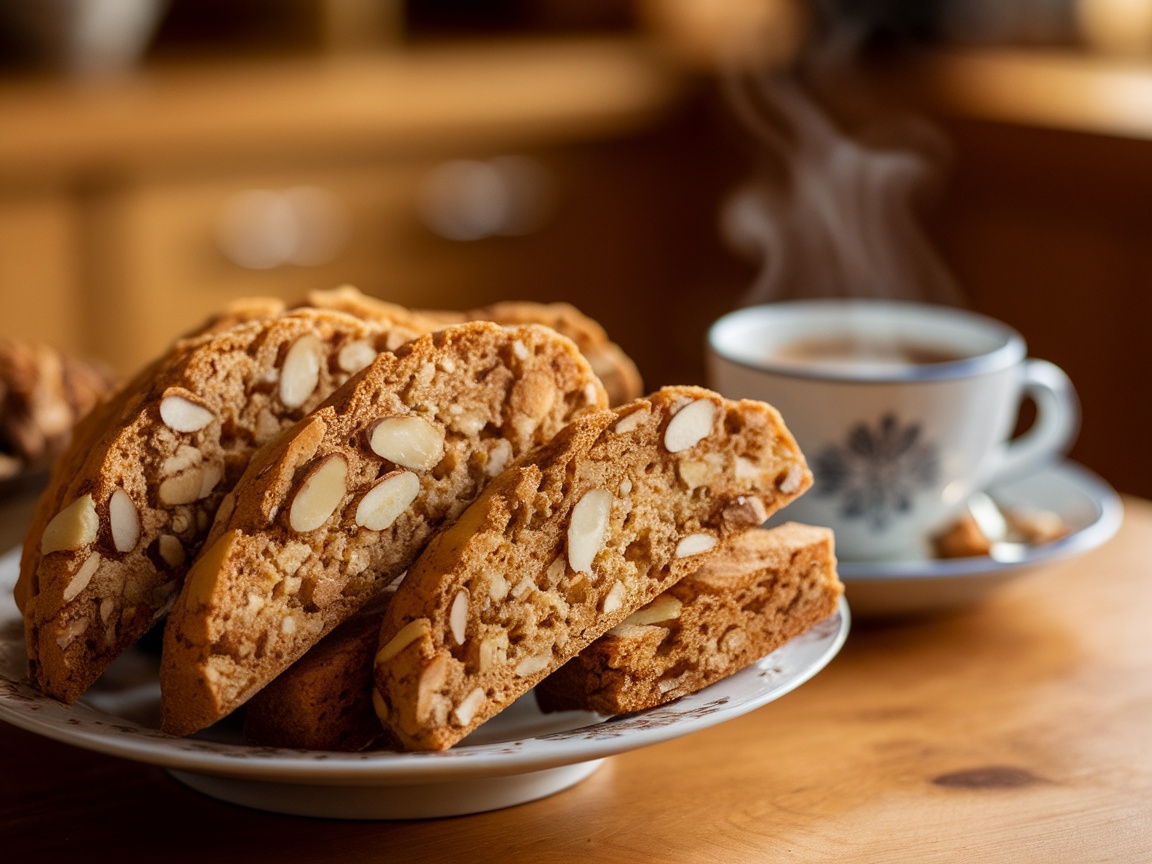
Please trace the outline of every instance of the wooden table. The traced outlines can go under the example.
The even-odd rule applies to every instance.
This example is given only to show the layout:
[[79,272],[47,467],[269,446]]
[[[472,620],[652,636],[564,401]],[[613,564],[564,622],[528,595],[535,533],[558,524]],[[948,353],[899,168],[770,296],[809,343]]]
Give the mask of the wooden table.
[[857,622],[842,653],[815,679],[778,702],[710,730],[614,758],[585,782],[545,800],[486,814],[421,822],[343,822],[278,816],[219,803],[181,786],[162,770],[82,751],[0,724],[0,823],[4,861],[66,860],[195,862],[364,862],[371,861],[564,862],[879,861],[892,862],[1152,862],[1152,647],[1147,635],[1152,605],[1152,502],[1126,497],[1125,523],[1116,539],[1077,559],[1047,566],[1007,586],[983,605],[942,619],[871,625]]

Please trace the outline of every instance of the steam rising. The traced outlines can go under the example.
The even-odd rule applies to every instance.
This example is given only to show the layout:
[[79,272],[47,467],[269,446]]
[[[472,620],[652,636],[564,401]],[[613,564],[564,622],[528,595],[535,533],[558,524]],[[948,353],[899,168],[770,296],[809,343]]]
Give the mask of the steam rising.
[[940,143],[928,127],[908,122],[899,130],[903,140],[899,145],[845,133],[790,76],[775,75],[753,80],[746,76],[728,79],[733,110],[763,148],[764,165],[726,203],[721,213],[723,234],[736,249],[761,262],[761,270],[744,300],[748,304],[813,297],[868,297],[959,304],[961,298],[955,282],[933,248],[918,218],[918,209],[939,178]]

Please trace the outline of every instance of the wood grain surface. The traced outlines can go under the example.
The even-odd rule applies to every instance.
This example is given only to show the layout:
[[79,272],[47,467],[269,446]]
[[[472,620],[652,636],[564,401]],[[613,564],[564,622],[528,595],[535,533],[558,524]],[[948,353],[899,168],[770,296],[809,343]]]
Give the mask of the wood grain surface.
[[1096,551],[1033,571],[979,606],[943,617],[890,623],[856,623],[843,651],[822,674],[781,700],[714,729],[614,758],[582,784],[547,799],[487,814],[428,821],[358,823],[277,816],[220,803],[182,787],[162,770],[63,746],[0,723],[0,824],[5,861],[59,860],[73,852],[86,861],[343,862],[393,861],[544,862],[824,862],[1152,862],[1152,648],[1147,637],[1152,601],[1152,503],[1127,496],[1124,525],[1117,537]]

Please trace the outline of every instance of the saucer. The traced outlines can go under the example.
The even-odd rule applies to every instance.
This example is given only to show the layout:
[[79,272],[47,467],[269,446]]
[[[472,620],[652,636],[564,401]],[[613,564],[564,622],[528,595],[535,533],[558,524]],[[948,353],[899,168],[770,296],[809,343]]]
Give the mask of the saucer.
[[40,693],[28,683],[22,621],[11,594],[18,568],[19,549],[0,556],[0,719],[42,736],[88,750],[163,767],[182,783],[219,800],[272,812],[337,819],[416,819],[468,814],[516,805],[557,793],[588,778],[610,757],[687,735],[743,715],[776,700],[805,683],[827,665],[843,646],[849,629],[849,609],[843,598],[832,616],[741,671],[695,693],[647,711],[607,718],[590,712],[541,713],[531,691],[448,751],[403,753],[387,751],[346,753],[252,746],[245,744],[233,717],[189,738],[176,738],[159,731],[159,656],[138,646],[121,655],[78,703],[69,706]]
[[1042,564],[1067,558],[1098,547],[1113,536],[1121,525],[1123,509],[1120,497],[1102,478],[1074,462],[1060,461],[1027,476],[994,487],[988,491],[1000,506],[1009,509],[1053,511],[1066,523],[1070,532],[1059,540],[1026,548],[1018,560],[1000,561],[987,556],[945,559],[912,559],[895,562],[865,562],[839,561],[838,569],[856,618],[891,617],[944,611],[973,604],[1002,585]]

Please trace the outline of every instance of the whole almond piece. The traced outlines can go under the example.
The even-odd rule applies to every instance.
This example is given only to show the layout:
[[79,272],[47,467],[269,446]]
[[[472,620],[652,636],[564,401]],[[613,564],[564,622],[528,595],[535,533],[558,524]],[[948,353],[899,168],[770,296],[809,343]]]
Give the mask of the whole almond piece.
[[139,513],[130,496],[122,489],[116,489],[109,498],[108,506],[109,516],[109,524],[115,548],[120,552],[128,552],[135,548],[141,534],[141,525]]
[[308,532],[321,527],[331,516],[347,492],[347,461],[340,454],[333,454],[321,459],[306,475],[292,501],[289,511],[289,523],[292,529],[298,532]]
[[409,416],[385,417],[373,424],[369,438],[371,449],[378,455],[402,467],[414,470],[429,470],[439,463],[445,453],[445,431],[419,416]]
[[709,399],[696,399],[683,407],[672,416],[665,430],[664,445],[669,452],[676,453],[692,447],[711,434],[717,410],[716,405]]
[[607,490],[598,488],[587,491],[573,508],[567,534],[569,563],[574,572],[590,572],[593,561],[603,545],[607,532],[612,502],[612,494]]
[[417,496],[421,488],[419,478],[409,471],[391,473],[378,482],[361,500],[356,510],[355,519],[356,523],[371,530],[385,530],[410,506]]
[[184,433],[196,432],[208,426],[215,418],[214,413],[196,400],[192,394],[179,388],[168,388],[160,403],[159,410],[161,418],[165,425],[174,431]]
[[318,337],[311,335],[305,335],[296,340],[287,352],[280,375],[279,390],[280,398],[284,405],[290,408],[299,408],[312,396],[318,386],[323,352],[323,345]]

